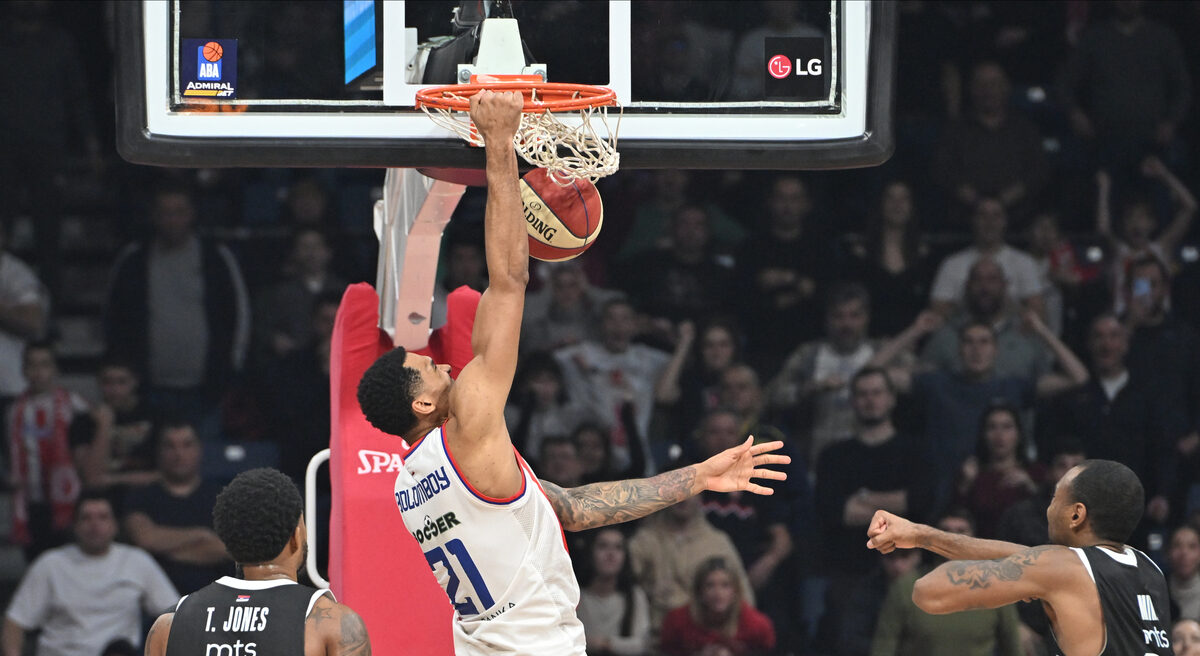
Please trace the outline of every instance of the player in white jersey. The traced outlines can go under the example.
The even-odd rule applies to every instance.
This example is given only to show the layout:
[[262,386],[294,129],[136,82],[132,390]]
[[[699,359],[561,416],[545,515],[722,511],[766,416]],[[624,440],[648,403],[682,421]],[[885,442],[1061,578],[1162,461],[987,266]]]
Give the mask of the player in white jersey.
[[364,374],[357,393],[366,418],[379,429],[404,438],[410,446],[395,487],[395,501],[408,530],[416,537],[436,577],[455,607],[454,638],[457,654],[517,653],[550,656],[582,655],[585,649],[583,627],[574,613],[580,591],[572,571],[562,529],[576,531],[636,519],[706,490],[771,494],[771,490],[751,482],[752,478],[783,480],[786,474],[760,466],[789,463],[789,457],[772,453],[782,442],[753,445],[752,440],[698,464],[645,479],[600,483],[567,490],[538,480],[513,447],[502,414],[515,371],[528,268],[528,244],[519,194],[516,157],[511,144],[519,123],[522,98],[518,93],[482,91],[471,99],[471,119],[485,142],[488,192],[485,214],[485,253],[490,282],[479,303],[472,336],[473,358],[454,381],[447,366],[398,348],[384,355]]

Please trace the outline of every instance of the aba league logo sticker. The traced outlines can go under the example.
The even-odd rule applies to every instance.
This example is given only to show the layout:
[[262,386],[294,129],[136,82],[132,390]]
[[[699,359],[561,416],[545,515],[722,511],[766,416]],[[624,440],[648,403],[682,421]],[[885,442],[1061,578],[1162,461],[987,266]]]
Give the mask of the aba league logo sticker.
[[197,65],[198,71],[197,76],[200,80],[217,81],[221,79],[223,48],[218,42],[210,41],[197,49]]
[[181,95],[187,97],[203,97],[223,99],[236,99],[237,67],[237,39],[182,39],[182,48],[179,59]]

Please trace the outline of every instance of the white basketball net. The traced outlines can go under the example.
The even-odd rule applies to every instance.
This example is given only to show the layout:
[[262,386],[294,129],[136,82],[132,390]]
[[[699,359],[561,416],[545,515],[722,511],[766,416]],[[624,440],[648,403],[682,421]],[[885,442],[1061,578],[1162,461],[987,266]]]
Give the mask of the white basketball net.
[[[565,124],[553,111],[523,112],[519,128],[514,138],[514,146],[521,157],[531,165],[549,170],[554,181],[563,187],[578,179],[585,179],[593,183],[600,178],[613,174],[618,170],[620,157],[616,149],[620,120],[620,113],[614,130],[610,128],[607,118],[607,105],[578,110],[580,122],[577,126]],[[421,105],[423,109],[436,124],[455,133],[470,144],[477,146],[485,146],[482,136],[474,128],[467,111]],[[591,122],[594,117],[603,128],[603,137]],[[447,97],[460,98],[448,93]]]

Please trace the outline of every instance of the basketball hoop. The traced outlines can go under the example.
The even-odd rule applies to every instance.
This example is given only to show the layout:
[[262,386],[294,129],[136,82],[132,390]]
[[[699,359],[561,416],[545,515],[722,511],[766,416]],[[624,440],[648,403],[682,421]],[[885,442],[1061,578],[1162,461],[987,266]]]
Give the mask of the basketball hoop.
[[[585,179],[591,182],[616,172],[619,166],[619,154],[616,149],[619,118],[615,129],[610,129],[607,117],[608,106],[618,106],[614,90],[592,85],[542,82],[538,76],[489,76],[472,76],[471,83],[425,88],[416,93],[416,104],[438,125],[453,132],[472,145],[483,146],[483,141],[469,118],[469,98],[482,90],[521,92],[525,98],[521,122],[513,141],[517,152],[531,165],[553,171],[552,179],[564,186],[577,179]],[[563,114],[578,112],[579,125],[568,125],[555,113]],[[603,127],[603,137],[591,123],[595,117]]]

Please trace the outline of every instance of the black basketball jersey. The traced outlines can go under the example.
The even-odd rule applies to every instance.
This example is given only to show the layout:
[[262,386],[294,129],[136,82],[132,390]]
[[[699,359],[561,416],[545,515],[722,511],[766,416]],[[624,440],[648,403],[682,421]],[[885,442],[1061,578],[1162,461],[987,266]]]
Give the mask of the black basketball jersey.
[[303,586],[289,580],[251,581],[226,576],[179,601],[176,608],[168,639],[166,656],[295,656],[304,654],[305,621],[318,597],[332,592]]
[[[1173,652],[1169,640],[1171,622],[1167,584],[1161,571],[1146,555],[1128,546],[1123,554],[1099,547],[1073,548],[1081,558],[1098,590],[1106,631],[1106,642],[1100,656],[1172,656]],[[1056,644],[1055,654],[1063,654]]]

